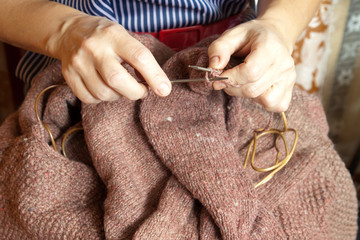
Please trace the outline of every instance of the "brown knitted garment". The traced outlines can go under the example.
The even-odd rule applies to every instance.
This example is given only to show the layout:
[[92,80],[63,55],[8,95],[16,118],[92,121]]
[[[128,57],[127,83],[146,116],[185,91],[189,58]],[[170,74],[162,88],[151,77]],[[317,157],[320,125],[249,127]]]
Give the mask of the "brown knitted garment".
[[[249,99],[230,97],[220,91],[213,91],[209,83],[175,84],[169,97],[161,98],[150,92],[149,96],[140,101],[130,101],[124,98],[114,102],[104,102],[94,105],[81,105],[67,86],[61,86],[43,96],[38,104],[42,120],[49,125],[60,149],[62,137],[67,130],[82,123],[84,131],[71,134],[66,141],[67,159],[51,147],[48,134],[41,123],[37,121],[33,110],[35,99],[39,92],[49,85],[63,82],[60,63],[56,63],[37,76],[20,109],[6,120],[0,128],[0,239],[170,239],[355,239],[357,228],[357,201],[354,187],[349,174],[327,136],[328,128],[323,110],[318,99],[295,89],[291,106],[287,112],[289,126],[298,130],[299,140],[295,153],[289,163],[267,183],[255,189],[254,185],[266,176],[255,171],[250,167],[242,169],[247,148],[255,130],[268,124],[271,114]],[[191,78],[199,76],[203,73],[188,69],[186,65],[208,66],[207,47],[211,40],[204,41],[196,46],[176,54],[149,36],[137,36],[139,40],[149,47],[170,78]],[[276,155],[273,136],[268,136],[258,141],[256,164],[263,167],[272,165]],[[283,125],[280,115],[274,114],[270,127],[282,129]],[[137,76],[130,66],[124,65],[132,75]],[[293,133],[285,135],[292,144]]]

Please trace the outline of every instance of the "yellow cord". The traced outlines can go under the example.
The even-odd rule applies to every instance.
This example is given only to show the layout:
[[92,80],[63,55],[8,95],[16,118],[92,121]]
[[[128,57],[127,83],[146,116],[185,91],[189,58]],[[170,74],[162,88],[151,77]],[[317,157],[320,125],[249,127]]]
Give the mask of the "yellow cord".
[[59,84],[55,84],[57,85],[52,85],[42,90],[37,96],[35,100],[34,108],[36,117],[39,122],[41,122],[44,127],[48,133],[51,140],[52,145],[55,151],[57,151],[57,149],[54,138],[52,134],[48,125],[42,121],[41,120],[38,111],[38,103],[41,96],[47,91],[53,88],[60,86]]
[[61,147],[62,145],[62,153],[64,157],[67,157],[65,149],[65,145],[67,137],[74,132],[81,130],[82,130],[84,129],[80,127],[77,127],[73,128],[69,130],[65,133],[63,137]]
[[[259,182],[260,183],[255,184],[255,188],[259,187],[267,182],[279,171],[288,163],[292,156],[295,150],[296,145],[298,140],[298,132],[294,129],[288,127],[287,120],[284,112],[281,113],[284,125],[284,130],[272,129],[267,130],[263,129],[259,129],[254,132],[254,136],[252,140],[249,145],[246,155],[244,164],[244,168],[246,168],[249,157],[251,152],[251,165],[254,170],[260,172],[270,172],[266,177]],[[275,140],[275,148],[277,152],[276,160],[274,165],[266,168],[260,168],[256,167],[254,163],[255,159],[256,149],[257,140],[262,137],[269,134],[276,134],[277,136]],[[288,144],[284,135],[284,132],[294,132],[295,136],[294,143],[289,153]],[[280,160],[280,151],[277,144],[279,138],[282,138],[285,148],[286,155],[284,159]]]
[[[48,125],[41,120],[38,111],[38,103],[40,99],[41,96],[47,91],[56,87],[64,85],[65,84],[54,84],[56,85],[52,85],[42,90],[37,96],[35,100],[34,108],[35,112],[35,115],[38,121],[41,122],[44,127],[48,133],[54,150],[57,151],[55,140],[51,131]],[[79,130],[83,130],[82,129],[81,127],[77,127],[69,130],[64,134],[64,138],[63,136],[61,147],[62,145],[62,152],[64,156],[65,157],[66,157],[65,144],[67,137],[72,133]]]

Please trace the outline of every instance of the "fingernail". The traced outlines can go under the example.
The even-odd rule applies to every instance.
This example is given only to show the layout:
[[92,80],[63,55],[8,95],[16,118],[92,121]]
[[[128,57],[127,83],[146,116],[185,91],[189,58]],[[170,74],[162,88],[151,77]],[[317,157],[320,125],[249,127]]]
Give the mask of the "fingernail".
[[221,90],[227,87],[227,85],[222,82],[214,82],[213,84],[213,88],[216,90]]
[[162,83],[157,89],[158,93],[163,96],[165,96],[169,95],[171,90],[170,91],[170,87],[165,83]]
[[209,66],[214,68],[218,68],[217,67],[220,61],[220,58],[218,56],[214,56],[210,58],[209,62]]

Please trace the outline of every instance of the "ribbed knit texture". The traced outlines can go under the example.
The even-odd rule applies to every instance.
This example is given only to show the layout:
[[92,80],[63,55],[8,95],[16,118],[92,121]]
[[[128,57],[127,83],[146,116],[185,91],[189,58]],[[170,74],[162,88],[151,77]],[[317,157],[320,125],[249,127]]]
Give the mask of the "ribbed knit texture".
[[[67,158],[52,149],[47,131],[36,119],[33,109],[35,98],[40,91],[49,85],[62,82],[60,63],[56,63],[38,75],[21,108],[6,120],[0,128],[0,239],[217,239],[355,239],[357,230],[357,202],[354,185],[349,174],[327,135],[328,129],[324,112],[318,99],[295,88],[291,106],[286,113],[290,127],[299,130],[299,140],[295,152],[289,163],[266,184],[255,189],[254,185],[266,175],[255,172],[251,167],[243,168],[246,151],[255,129],[266,127],[272,115],[250,99],[231,97],[220,91],[213,91],[209,83],[175,84],[169,97],[161,98],[150,91],[149,96],[142,100],[133,102],[124,98],[114,102],[104,102],[94,105],[81,104],[73,95],[68,87],[62,86],[44,95],[39,102],[40,117],[50,126],[60,150],[61,138],[67,130],[81,124],[85,130],[70,134],[66,143]],[[201,72],[188,69],[188,65],[208,66],[207,47],[212,39],[201,42],[197,46],[175,54],[150,36],[135,36],[151,50],[170,78],[190,78],[202,76]],[[259,140],[256,161],[257,166],[271,166],[275,160],[274,138],[269,136]],[[283,129],[282,118],[277,114],[273,114],[270,127]],[[294,136],[290,132],[285,135],[291,146]],[[124,65],[133,76],[138,76],[129,65]],[[237,59],[232,59],[232,64],[236,64]]]

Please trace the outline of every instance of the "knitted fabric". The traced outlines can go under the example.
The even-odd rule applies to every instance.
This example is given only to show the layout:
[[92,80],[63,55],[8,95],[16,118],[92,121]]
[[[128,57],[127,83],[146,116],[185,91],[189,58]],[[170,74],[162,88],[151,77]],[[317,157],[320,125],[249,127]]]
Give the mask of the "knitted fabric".
[[[38,105],[41,119],[48,124],[60,150],[61,140],[66,131],[81,124],[84,130],[71,134],[66,140],[66,158],[52,148],[48,133],[36,118],[33,109],[37,94],[49,85],[63,82],[60,63],[56,63],[37,76],[20,109],[6,120],[0,128],[0,239],[235,239],[355,239],[357,230],[357,201],[354,187],[349,174],[327,135],[328,127],[319,99],[295,88],[291,105],[286,113],[290,127],[298,130],[299,138],[295,153],[289,163],[267,183],[255,189],[254,185],[267,175],[256,172],[250,167],[244,169],[243,165],[248,145],[256,129],[266,126],[271,118],[271,127],[282,129],[283,125],[280,115],[270,114],[250,99],[231,97],[220,91],[213,91],[209,83],[174,84],[172,93],[163,99],[150,92],[144,100],[132,101],[122,98],[117,101],[81,105],[67,86],[61,86],[41,97]],[[151,50],[170,79],[203,77],[203,73],[188,69],[188,65],[208,66],[207,47],[213,39],[208,39],[193,47],[176,54],[149,36],[135,36]],[[263,167],[272,165],[276,154],[273,137],[269,136],[260,139],[257,144],[256,164]],[[126,63],[125,68],[136,78],[136,72]],[[294,138],[293,134],[286,133],[287,141],[291,143]],[[239,60],[232,59],[234,65]]]

